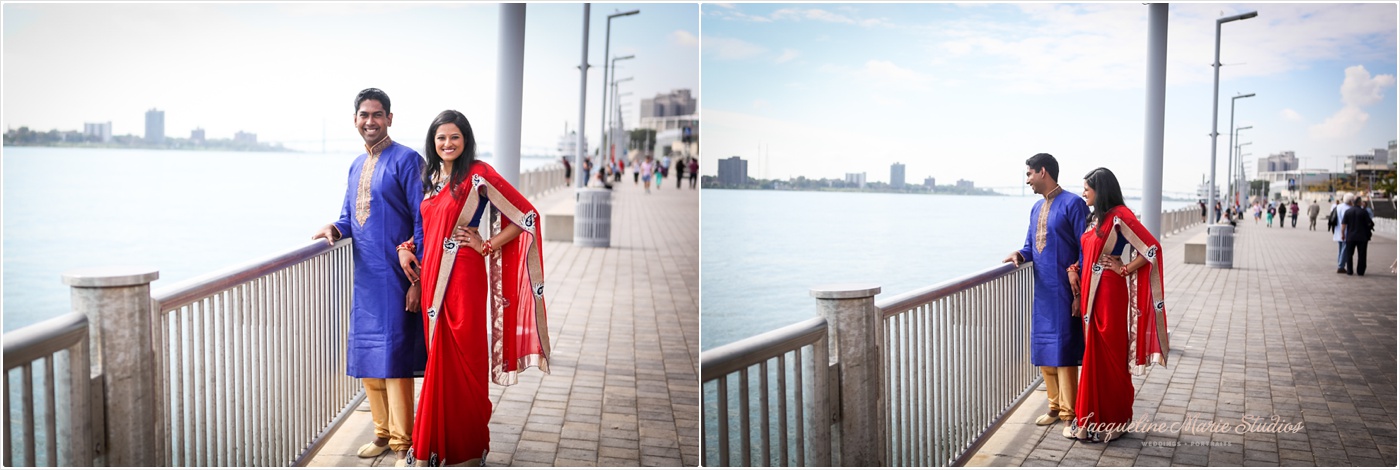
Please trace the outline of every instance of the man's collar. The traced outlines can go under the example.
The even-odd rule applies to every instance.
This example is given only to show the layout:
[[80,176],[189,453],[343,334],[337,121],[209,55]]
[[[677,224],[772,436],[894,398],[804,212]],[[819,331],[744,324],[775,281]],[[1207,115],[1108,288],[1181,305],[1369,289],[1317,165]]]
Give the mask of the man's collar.
[[1055,188],[1049,192],[1044,196],[1046,200],[1052,200],[1062,192],[1063,188],[1057,184]]
[[366,153],[371,156],[376,156],[393,143],[387,133],[380,139],[380,140],[373,144],[366,144]]

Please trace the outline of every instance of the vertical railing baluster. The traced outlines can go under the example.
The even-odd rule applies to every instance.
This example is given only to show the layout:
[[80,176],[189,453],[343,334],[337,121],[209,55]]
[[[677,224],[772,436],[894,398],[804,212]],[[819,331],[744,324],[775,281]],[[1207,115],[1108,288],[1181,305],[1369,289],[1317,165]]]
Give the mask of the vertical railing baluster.
[[[804,401],[803,361],[801,349],[800,347],[792,351],[793,355],[794,385],[793,389],[794,393],[794,412],[796,435],[797,442],[805,442],[805,422],[802,410]],[[795,452],[798,467],[806,466],[806,448],[805,443],[801,452]]]
[[771,438],[770,440],[772,418],[769,412],[769,386],[767,361],[766,359],[758,363],[760,370],[760,380],[759,395],[761,396],[760,405],[760,417],[762,424],[760,428],[761,438],[760,457],[761,464],[757,466],[771,466],[770,455],[770,450]]
[[815,444],[814,448],[815,466],[826,467],[831,466],[831,415],[830,411],[831,397],[829,391],[830,378],[829,376],[828,339],[825,332],[820,339],[812,345],[814,360],[814,381],[813,385],[814,393],[813,408],[814,434],[812,440]]
[[738,399],[739,401],[739,418],[740,426],[739,430],[740,444],[742,466],[753,466],[751,459],[751,451],[752,445],[750,433],[750,416],[749,375],[750,371],[748,367],[740,370]]
[[23,466],[32,467],[36,465],[36,443],[34,437],[34,419],[33,386],[33,369],[32,362],[21,365],[21,406],[22,427],[24,439],[24,453]]
[[[778,415],[783,438],[783,444],[779,452],[780,458],[780,466],[792,466],[789,462],[789,420],[787,408],[788,396],[786,381],[788,371],[785,362],[787,352],[777,356],[777,367],[780,372],[777,378],[778,395],[780,398]],[[803,452],[804,444],[798,439],[793,445],[796,453]],[[795,408],[795,413],[801,413],[800,408]]]
[[56,397],[54,380],[55,376],[54,366],[55,354],[51,354],[44,358],[44,368],[43,372],[44,382],[45,417],[46,445],[46,466],[58,466],[57,459],[57,431],[56,427],[57,413],[55,402]]
[[719,402],[717,407],[720,420],[717,424],[719,432],[719,456],[721,461],[719,466],[734,466],[731,457],[729,450],[729,412],[727,375],[718,378],[718,392]]

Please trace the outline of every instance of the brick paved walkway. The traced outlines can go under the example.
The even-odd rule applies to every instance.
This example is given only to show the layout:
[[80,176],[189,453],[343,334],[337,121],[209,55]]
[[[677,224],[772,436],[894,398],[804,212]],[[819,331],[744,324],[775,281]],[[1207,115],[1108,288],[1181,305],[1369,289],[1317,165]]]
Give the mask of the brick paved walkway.
[[[519,384],[509,387],[492,386],[491,448],[486,464],[496,466],[698,466],[698,339],[699,267],[698,190],[676,190],[674,179],[666,179],[666,188],[647,193],[627,180],[614,190],[611,248],[580,248],[564,242],[545,242],[544,247],[552,349],[551,376],[532,370],[522,375]],[[373,459],[359,459],[354,450],[374,437],[367,406],[363,410],[352,414],[311,461],[311,466],[393,466],[392,453]],[[573,192],[558,190],[533,202],[544,211]]]
[[[1049,409],[1043,391],[1034,392],[968,463],[977,466],[1396,466],[1397,278],[1388,268],[1396,258],[1396,240],[1378,236],[1370,243],[1369,266],[1365,278],[1335,273],[1336,245],[1325,231],[1308,232],[1305,220],[1295,229],[1266,228],[1247,219],[1236,234],[1234,269],[1226,270],[1183,264],[1182,245],[1205,228],[1201,226],[1165,239],[1168,318],[1172,335],[1168,369],[1157,368],[1136,379],[1135,419],[1147,417],[1154,423],[1179,423],[1192,417],[1202,422],[1230,423],[1231,431],[1214,433],[1168,432],[1133,433],[1108,444],[1087,444],[1062,438],[1060,424],[1038,428],[1032,421]],[[1279,417],[1283,423],[1304,423],[1302,432],[1233,432],[1246,415]]]

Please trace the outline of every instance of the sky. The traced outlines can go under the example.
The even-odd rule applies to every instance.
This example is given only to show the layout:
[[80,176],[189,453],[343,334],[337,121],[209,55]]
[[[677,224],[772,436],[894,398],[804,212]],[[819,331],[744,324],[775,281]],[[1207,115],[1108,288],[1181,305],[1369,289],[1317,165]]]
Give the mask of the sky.
[[[1056,156],[1061,166],[1060,184],[1079,193],[1084,175],[1100,165],[1114,171],[1128,195],[1142,188],[1146,111],[1148,7],[1135,3],[1106,4],[702,4],[702,174],[716,174],[717,159],[739,156],[749,161],[749,176],[761,178],[842,178],[845,173],[866,172],[869,181],[889,181],[891,163],[906,163],[907,181],[921,184],[928,175],[947,185],[961,178],[1014,195],[1024,187],[1025,159],[1042,151]],[[1191,195],[1210,171],[1215,19],[1255,10],[1257,18],[1226,23],[1222,29],[1216,181],[1226,181],[1232,97],[1253,92],[1257,96],[1235,100],[1234,127],[1253,126],[1240,132],[1247,176],[1255,173],[1258,158],[1293,150],[1304,168],[1338,169],[1338,156],[1368,153],[1396,139],[1396,4],[1178,4],[1169,6],[1163,189],[1169,195]]]
[[[397,3],[85,4],[8,4],[3,4],[3,111],[0,115],[5,129],[82,130],[85,122],[112,122],[113,135],[144,134],[144,113],[151,108],[165,110],[166,136],[187,138],[196,126],[205,129],[207,138],[230,138],[239,131],[256,133],[260,142],[280,142],[299,150],[320,152],[324,133],[328,152],[363,152],[363,143],[353,127],[354,97],[362,88],[377,87],[389,94],[394,120],[389,133],[396,140],[421,149],[431,119],[444,109],[461,110],[472,123],[482,152],[492,152],[495,132],[499,5],[475,3],[401,4]],[[637,57],[618,62],[618,76],[635,78],[620,84],[628,127],[635,125],[641,100],[679,88],[699,95],[699,10],[692,4],[592,4],[590,17],[585,132],[591,147],[598,143],[607,14],[637,9],[641,14],[613,19],[609,55]],[[523,154],[555,154],[561,135],[578,127],[583,4],[531,4],[527,5],[521,141]]]

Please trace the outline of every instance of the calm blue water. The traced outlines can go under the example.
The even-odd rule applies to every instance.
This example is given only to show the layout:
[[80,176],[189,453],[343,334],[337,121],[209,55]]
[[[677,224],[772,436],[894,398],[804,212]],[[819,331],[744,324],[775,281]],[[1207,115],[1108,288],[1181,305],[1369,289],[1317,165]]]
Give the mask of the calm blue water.
[[[69,290],[59,275],[74,268],[122,265],[152,266],[161,272],[155,288],[292,249],[306,243],[315,230],[338,217],[349,167],[356,155],[330,154],[5,147],[0,162],[3,166],[3,325],[6,332],[65,313],[70,309]],[[547,158],[522,158],[521,171],[554,162]]]
[[[871,282],[883,287],[879,299],[939,283],[996,265],[1024,243],[1031,208],[1041,196],[977,196],[732,190],[705,189],[702,193],[701,209],[702,255],[701,282],[702,351],[816,316],[815,301],[809,294],[811,286],[836,282]],[[1163,201],[1164,211],[1195,203]],[[1142,201],[1129,199],[1128,205],[1136,210]]]

